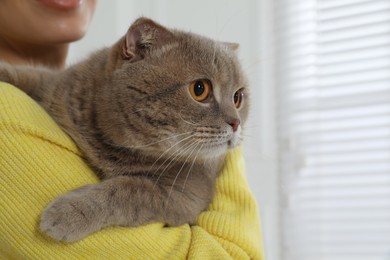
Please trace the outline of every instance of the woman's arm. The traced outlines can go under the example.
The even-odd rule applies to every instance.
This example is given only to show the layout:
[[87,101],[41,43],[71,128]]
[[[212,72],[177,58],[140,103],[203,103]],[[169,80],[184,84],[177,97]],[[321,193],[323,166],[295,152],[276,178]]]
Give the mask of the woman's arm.
[[111,227],[104,229],[76,243],[65,243],[54,241],[39,231],[39,218],[42,211],[54,198],[68,191],[86,184],[98,182],[98,178],[84,162],[76,146],[39,105],[22,92],[7,84],[0,82],[0,258],[13,259],[92,259],[109,258],[138,259],[143,258],[176,259],[192,258],[197,259],[223,259],[231,257],[235,259],[263,259],[262,243],[256,203],[248,188],[244,175],[244,164],[240,149],[228,154],[225,168],[217,180],[215,197],[208,210],[200,214],[195,226],[186,225],[167,229],[161,222],[136,228]]

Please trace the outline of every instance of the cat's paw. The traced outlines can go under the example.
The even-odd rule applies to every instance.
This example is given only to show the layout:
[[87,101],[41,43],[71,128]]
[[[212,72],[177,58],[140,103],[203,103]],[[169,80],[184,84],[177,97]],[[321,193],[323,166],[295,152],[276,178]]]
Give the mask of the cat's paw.
[[91,233],[99,229],[98,224],[94,222],[93,214],[90,207],[80,199],[64,196],[56,199],[43,211],[41,218],[40,229],[45,233],[54,239],[69,242],[74,242],[79,240]]

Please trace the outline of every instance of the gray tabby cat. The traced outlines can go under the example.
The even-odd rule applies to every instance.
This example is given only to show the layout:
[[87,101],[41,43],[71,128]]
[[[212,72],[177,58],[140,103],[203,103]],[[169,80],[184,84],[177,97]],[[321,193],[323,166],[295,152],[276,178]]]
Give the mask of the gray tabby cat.
[[241,142],[241,130],[248,114],[247,85],[235,53],[236,45],[218,42],[193,34],[166,28],[146,18],[140,18],[132,24],[126,35],[110,48],[100,50],[84,61],[61,71],[23,66],[12,66],[4,63],[0,63],[0,80],[9,82],[19,87],[40,103],[64,130],[71,136],[83,153],[88,163],[102,179],[100,183],[83,186],[54,199],[42,213],[40,229],[56,240],[76,241],[109,225],[137,226],[153,222],[163,222],[170,226],[176,226],[188,223],[192,224],[200,212],[206,210],[212,198],[215,181],[221,169],[227,150],[235,147]]

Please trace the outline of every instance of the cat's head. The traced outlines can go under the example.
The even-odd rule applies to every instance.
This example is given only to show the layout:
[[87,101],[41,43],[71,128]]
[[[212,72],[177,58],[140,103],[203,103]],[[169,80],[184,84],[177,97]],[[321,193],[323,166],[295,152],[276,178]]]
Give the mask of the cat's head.
[[115,88],[108,91],[111,93],[112,115],[113,120],[108,123],[115,133],[112,137],[116,143],[123,146],[141,149],[152,152],[182,155],[186,157],[195,156],[206,157],[223,155],[228,149],[238,146],[242,139],[242,130],[248,115],[248,87],[236,55],[238,45],[216,41],[197,35],[176,30],[168,29],[146,18],[139,18],[129,29],[126,36],[116,45],[113,56],[120,60],[113,78]]

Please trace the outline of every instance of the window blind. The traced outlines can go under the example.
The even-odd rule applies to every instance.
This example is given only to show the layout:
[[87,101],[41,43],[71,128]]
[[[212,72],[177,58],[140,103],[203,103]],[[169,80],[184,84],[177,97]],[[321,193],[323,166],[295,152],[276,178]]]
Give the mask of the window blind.
[[280,175],[282,195],[281,211],[282,257],[287,260],[390,260],[390,0],[275,0],[277,86],[278,114],[280,145]]

